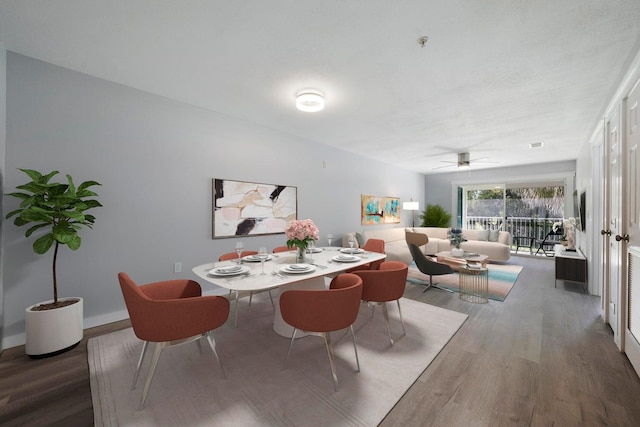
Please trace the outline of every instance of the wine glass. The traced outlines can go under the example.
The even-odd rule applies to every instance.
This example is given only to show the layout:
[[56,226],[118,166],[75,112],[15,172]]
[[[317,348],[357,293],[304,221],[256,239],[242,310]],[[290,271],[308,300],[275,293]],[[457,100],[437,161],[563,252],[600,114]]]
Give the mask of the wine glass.
[[241,262],[241,256],[244,250],[244,246],[242,242],[237,242],[235,246],[235,250],[238,256],[238,258],[237,263],[240,264]]
[[329,246],[331,246],[333,238],[333,235],[331,234],[327,234],[328,247]]
[[268,257],[267,247],[259,247],[257,257],[260,259],[261,263],[262,270],[261,275],[265,275],[264,268],[264,263]]
[[350,247],[350,251],[353,256],[354,251],[355,239],[355,237],[354,236],[350,236],[348,240],[349,245]]

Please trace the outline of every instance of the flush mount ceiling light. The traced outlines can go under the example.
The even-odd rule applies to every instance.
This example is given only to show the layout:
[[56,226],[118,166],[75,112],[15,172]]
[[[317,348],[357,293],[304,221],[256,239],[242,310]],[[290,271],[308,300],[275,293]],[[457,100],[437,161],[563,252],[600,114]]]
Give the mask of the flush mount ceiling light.
[[542,148],[544,146],[544,142],[534,142],[529,144],[529,148]]
[[300,111],[309,112],[316,112],[321,111],[324,107],[324,94],[316,89],[304,89],[299,91],[296,98],[296,106]]

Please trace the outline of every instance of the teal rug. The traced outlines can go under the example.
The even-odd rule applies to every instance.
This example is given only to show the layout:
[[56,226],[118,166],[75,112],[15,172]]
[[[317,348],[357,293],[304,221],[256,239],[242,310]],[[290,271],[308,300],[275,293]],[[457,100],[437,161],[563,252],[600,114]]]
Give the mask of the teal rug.
[[[498,301],[504,301],[515,283],[523,268],[522,266],[514,265],[492,264],[486,265],[489,270],[489,298]],[[455,292],[459,292],[459,276],[456,271],[452,274],[437,276],[433,276],[434,283],[440,286],[451,290]],[[416,267],[414,262],[409,267],[408,277],[407,282],[415,284],[429,284],[429,276],[421,273]]]

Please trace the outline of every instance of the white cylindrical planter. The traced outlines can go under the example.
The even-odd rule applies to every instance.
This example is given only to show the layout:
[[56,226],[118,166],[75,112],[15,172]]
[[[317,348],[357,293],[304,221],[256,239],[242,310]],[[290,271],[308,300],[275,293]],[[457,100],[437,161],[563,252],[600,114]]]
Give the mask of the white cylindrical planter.
[[41,311],[31,311],[32,307],[52,302],[52,300],[32,305],[25,310],[26,341],[25,348],[26,354],[34,358],[51,356],[72,349],[83,339],[83,298],[74,298],[62,298],[58,301],[75,299],[79,302],[60,308]]

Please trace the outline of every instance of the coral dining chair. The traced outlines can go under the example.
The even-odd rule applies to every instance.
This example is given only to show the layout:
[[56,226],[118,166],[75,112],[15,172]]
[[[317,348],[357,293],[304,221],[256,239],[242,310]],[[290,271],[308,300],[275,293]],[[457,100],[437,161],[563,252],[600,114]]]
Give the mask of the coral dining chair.
[[285,252],[295,250],[297,249],[296,245],[291,248],[285,245],[286,246],[278,246],[273,248],[272,252],[275,253]]
[[[380,239],[369,238],[361,248],[366,251],[379,253],[384,254],[385,252],[385,240]],[[383,259],[375,261],[354,268],[346,271],[350,273],[361,270],[375,270],[379,269],[380,264],[385,260]]]
[[335,369],[335,358],[330,336],[330,332],[347,328],[351,331],[358,372],[360,372],[360,368],[353,325],[358,315],[362,292],[362,279],[354,274],[342,273],[331,281],[329,289],[319,290],[290,290],[283,292],[280,298],[280,308],[283,320],[294,328],[285,361],[285,368],[295,340],[297,330],[324,337],[326,346],[335,390],[337,391],[338,381]]
[[196,341],[201,352],[200,340],[206,341],[217,359],[222,375],[226,380],[226,374],[216,350],[212,331],[225,323],[229,314],[229,302],[226,298],[218,296],[202,296],[200,284],[191,280],[170,280],[151,283],[139,286],[123,271],[117,275],[135,335],[144,342],[138,362],[131,389],[135,389],[149,342],[156,343],[140,402],[140,410],[144,408],[154,373],[163,350],[168,347]]
[[[226,253],[219,256],[219,261],[237,260],[238,256],[236,252],[229,252],[231,253]],[[237,326],[237,315],[238,309],[239,291],[237,290],[235,291],[236,295],[235,296],[236,300],[234,312],[234,327]],[[242,253],[246,256],[256,255],[259,253],[256,251],[245,251]],[[272,306],[275,310],[275,305],[272,296],[270,288],[268,291]],[[249,298],[249,307],[252,303],[253,291],[250,291]],[[232,290],[230,288],[229,293],[229,299],[231,299]]]
[[355,274],[362,278],[363,283],[362,300],[368,303],[372,308],[372,316],[376,305],[381,306],[385,322],[391,345],[395,345],[391,333],[388,312],[386,302],[397,301],[398,310],[403,332],[403,336],[406,335],[400,304],[400,299],[403,295],[405,289],[408,272],[408,266],[402,262],[398,261],[387,261],[381,263],[378,270],[368,270],[356,271]]

